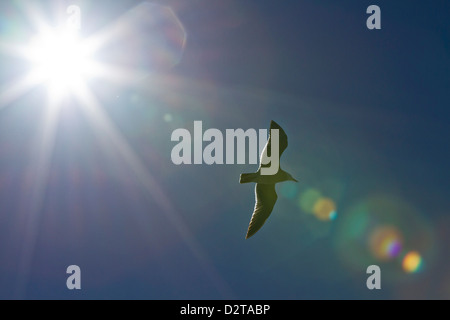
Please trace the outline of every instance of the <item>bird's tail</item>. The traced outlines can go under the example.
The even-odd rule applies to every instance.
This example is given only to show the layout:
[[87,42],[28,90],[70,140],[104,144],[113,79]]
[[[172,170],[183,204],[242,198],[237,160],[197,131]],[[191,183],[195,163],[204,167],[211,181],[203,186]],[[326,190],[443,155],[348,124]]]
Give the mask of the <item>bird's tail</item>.
[[240,181],[239,181],[242,185],[242,183],[257,182],[258,173],[244,173],[240,175]]

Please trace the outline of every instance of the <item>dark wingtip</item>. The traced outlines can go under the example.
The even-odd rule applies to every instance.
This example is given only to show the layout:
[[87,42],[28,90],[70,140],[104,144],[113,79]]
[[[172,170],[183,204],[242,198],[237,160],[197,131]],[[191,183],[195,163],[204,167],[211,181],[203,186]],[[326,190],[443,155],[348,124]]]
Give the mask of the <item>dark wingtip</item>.
[[245,239],[248,239],[254,235],[255,235],[258,230],[254,231],[256,230],[249,230],[251,229],[247,230],[247,233]]
[[279,129],[281,128],[279,124],[273,120],[271,120],[270,127],[272,129]]

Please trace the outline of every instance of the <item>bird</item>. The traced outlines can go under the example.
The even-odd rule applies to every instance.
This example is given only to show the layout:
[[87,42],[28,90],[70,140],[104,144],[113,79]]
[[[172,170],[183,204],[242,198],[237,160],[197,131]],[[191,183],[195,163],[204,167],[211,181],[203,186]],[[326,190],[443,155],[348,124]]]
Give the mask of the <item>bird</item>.
[[240,176],[240,184],[244,183],[255,182],[255,206],[249,225],[246,236],[247,239],[254,235],[264,224],[272,212],[278,197],[275,188],[275,184],[284,181],[290,181],[299,182],[287,172],[281,169],[281,166],[279,166],[277,173],[273,175],[261,175],[261,168],[270,167],[271,163],[265,163],[264,158],[266,152],[269,157],[271,153],[272,135],[272,129],[279,129],[279,158],[288,146],[288,139],[284,130],[276,122],[272,120],[270,124],[270,129],[269,138],[260,157],[260,165],[257,172],[253,173],[242,173]]

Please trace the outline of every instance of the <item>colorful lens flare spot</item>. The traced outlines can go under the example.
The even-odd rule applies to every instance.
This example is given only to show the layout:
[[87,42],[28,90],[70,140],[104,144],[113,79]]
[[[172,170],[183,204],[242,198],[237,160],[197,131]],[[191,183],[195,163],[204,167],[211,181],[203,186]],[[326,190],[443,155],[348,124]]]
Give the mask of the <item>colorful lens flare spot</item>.
[[335,220],[337,217],[337,211],[335,211],[337,210],[333,211],[330,213],[329,218],[331,220]]
[[402,236],[398,230],[393,227],[387,226],[375,229],[370,236],[369,243],[372,254],[378,259],[383,260],[388,260],[393,258],[399,255],[401,251],[403,241]]
[[290,183],[286,183],[281,186],[280,191],[281,195],[289,199],[291,199],[295,198],[298,193],[298,188],[296,184]]
[[332,217],[335,217],[336,213],[336,206],[333,200],[332,200],[328,198],[320,198],[314,205],[313,210],[314,214],[319,220],[326,221],[332,220]]
[[417,252],[415,251],[414,251],[407,253],[403,260],[402,265],[405,272],[410,273],[415,273],[419,271],[422,265],[422,259],[421,255]]
[[167,113],[163,116],[164,121],[167,122],[172,122],[173,118],[171,114]]
[[308,189],[300,195],[299,201],[299,205],[304,212],[309,213],[313,213],[314,207],[316,203],[322,196],[320,192],[321,191],[319,191],[315,189]]

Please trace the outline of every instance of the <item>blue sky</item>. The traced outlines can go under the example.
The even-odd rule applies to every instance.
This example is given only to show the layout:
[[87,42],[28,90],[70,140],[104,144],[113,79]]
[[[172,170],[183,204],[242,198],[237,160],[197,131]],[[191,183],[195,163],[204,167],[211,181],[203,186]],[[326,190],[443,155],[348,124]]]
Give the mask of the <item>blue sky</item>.
[[[445,1],[319,1],[171,1],[163,2],[173,11],[145,5],[149,19],[124,19],[117,30],[131,30],[131,34],[113,36],[110,45],[98,53],[98,58],[142,73],[130,79],[124,74],[116,78],[90,79],[88,85],[97,102],[65,97],[54,121],[50,122],[46,85],[37,86],[0,107],[0,299],[367,299],[450,298],[448,241],[450,181],[448,139],[450,64],[449,4]],[[254,204],[254,185],[239,185],[239,173],[255,171],[255,165],[173,165],[170,156],[172,148],[171,133],[179,127],[192,131],[194,120],[202,120],[204,129],[268,128],[271,119],[277,121],[289,136],[289,145],[280,162],[300,183],[286,182],[277,186],[278,202],[264,227],[252,238],[244,240]],[[50,26],[59,24],[69,1],[37,2],[33,9],[24,1],[11,1],[0,4],[0,43],[26,44],[33,31],[29,13],[44,16]],[[83,37],[94,36],[100,30],[110,31],[112,23],[141,2],[135,1],[80,1]],[[18,56],[4,51],[0,51],[0,102],[8,93],[8,86],[28,68]],[[382,267],[382,290],[371,291],[366,288],[366,268],[373,263]],[[82,291],[69,291],[66,287],[66,267],[75,264],[82,269]],[[373,3],[381,7],[381,30],[366,29],[366,8]],[[333,202],[337,217],[322,222],[317,213],[321,199]],[[410,274],[405,266],[407,254],[418,251],[423,262]]]

